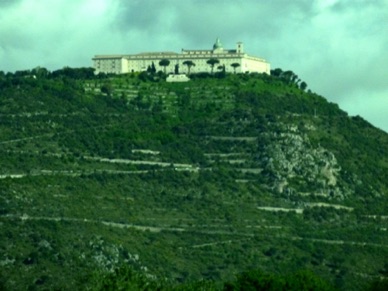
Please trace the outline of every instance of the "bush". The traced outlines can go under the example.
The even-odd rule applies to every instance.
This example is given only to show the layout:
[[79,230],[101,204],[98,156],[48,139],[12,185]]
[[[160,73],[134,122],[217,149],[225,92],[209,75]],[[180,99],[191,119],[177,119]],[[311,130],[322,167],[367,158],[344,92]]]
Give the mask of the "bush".
[[236,281],[230,283],[226,283],[224,287],[224,291],[241,290],[288,290],[302,291],[305,290],[335,290],[327,282],[320,278],[310,271],[302,271],[286,276],[265,273],[260,270],[252,270],[254,271],[245,272],[238,276]]

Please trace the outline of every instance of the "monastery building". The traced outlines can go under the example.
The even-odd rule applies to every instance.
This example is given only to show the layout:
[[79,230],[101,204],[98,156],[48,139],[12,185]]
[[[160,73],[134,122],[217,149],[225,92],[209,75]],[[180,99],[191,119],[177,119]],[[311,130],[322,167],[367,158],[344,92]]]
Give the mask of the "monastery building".
[[[238,42],[235,49],[224,49],[222,43],[218,37],[211,50],[188,50],[182,49],[181,53],[169,52],[150,52],[128,55],[96,55],[93,59],[93,65],[96,73],[108,73],[119,74],[145,71],[149,68],[154,67],[157,71],[166,69],[166,73],[174,73],[178,69],[180,73],[189,73],[206,72],[211,72],[212,68],[207,62],[210,59],[216,59],[220,62],[214,65],[214,72],[221,70],[228,72],[234,72],[239,73],[250,72],[265,73],[270,74],[270,64],[264,59],[252,56],[245,53],[243,43]],[[170,60],[170,64],[165,68],[159,65],[159,62],[164,59]],[[190,61],[195,64],[189,68],[184,62]]]

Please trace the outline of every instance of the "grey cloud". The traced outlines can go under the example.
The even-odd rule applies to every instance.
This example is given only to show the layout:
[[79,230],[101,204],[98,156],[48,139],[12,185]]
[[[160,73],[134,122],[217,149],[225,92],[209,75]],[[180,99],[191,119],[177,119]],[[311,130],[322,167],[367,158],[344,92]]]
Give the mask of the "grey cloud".
[[387,4],[387,0],[376,0],[372,1],[368,0],[340,0],[342,1],[337,1],[331,6],[331,10],[337,12],[342,13],[346,12],[350,10],[354,10],[361,11],[369,7],[376,7],[380,9],[385,9]]
[[[262,39],[267,39],[279,35],[284,29],[284,24],[288,18],[295,18],[292,20],[299,21],[308,18],[307,15],[313,14],[313,6],[310,1],[280,1],[269,4],[262,1],[174,1],[150,1],[132,2],[126,3],[121,6],[120,16],[116,24],[123,30],[139,29],[147,33],[151,30],[160,32],[164,29],[163,33],[175,34],[181,37],[191,45],[208,45],[209,39],[213,39],[218,36],[235,40],[242,38],[252,38],[253,34]],[[169,26],[164,24],[170,20],[169,17],[173,18],[173,25]]]
[[119,28],[123,30],[128,30],[137,29],[146,31],[150,29],[155,29],[161,17],[160,12],[161,14],[163,6],[163,1],[123,1],[120,3],[120,7],[116,22]]
[[19,4],[19,3],[24,0],[0,0],[0,7],[7,8],[12,6],[15,5]]

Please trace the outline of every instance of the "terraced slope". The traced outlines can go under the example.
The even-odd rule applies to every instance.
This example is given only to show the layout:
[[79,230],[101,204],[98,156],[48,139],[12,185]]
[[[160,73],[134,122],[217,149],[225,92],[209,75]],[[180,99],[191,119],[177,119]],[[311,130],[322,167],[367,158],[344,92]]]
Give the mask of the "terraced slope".
[[258,75],[229,75],[224,78],[198,78],[183,84],[169,84],[162,81],[143,81],[135,75],[102,79],[73,80],[64,78],[3,80],[0,92],[0,152],[1,156],[0,181],[0,246],[1,286],[8,289],[44,288],[74,289],[94,286],[95,278],[126,264],[149,275],[180,282],[204,278],[219,281],[226,281],[241,271],[258,268],[278,274],[309,268],[341,289],[354,290],[373,280],[386,276],[388,251],[387,208],[388,136],[359,118],[349,117],[334,104],[315,94],[303,92],[293,85],[273,77]]

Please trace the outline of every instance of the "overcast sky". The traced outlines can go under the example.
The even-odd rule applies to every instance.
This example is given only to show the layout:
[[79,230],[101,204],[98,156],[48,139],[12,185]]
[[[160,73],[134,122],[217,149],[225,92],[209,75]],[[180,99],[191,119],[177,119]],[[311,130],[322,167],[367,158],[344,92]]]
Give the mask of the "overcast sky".
[[247,53],[264,58],[271,63],[271,67],[291,70],[307,83],[311,90],[336,103],[351,115],[360,115],[374,125],[388,132],[388,0],[162,0],[0,0],[0,71],[12,71],[28,69],[39,66],[53,70],[68,66],[75,67],[92,66],[91,58],[96,54],[128,54],[146,51],[179,51],[183,49],[210,49],[218,36],[226,48],[235,48],[235,42],[243,41]]

